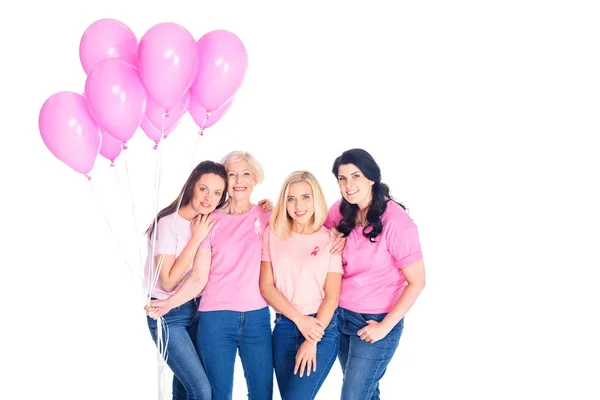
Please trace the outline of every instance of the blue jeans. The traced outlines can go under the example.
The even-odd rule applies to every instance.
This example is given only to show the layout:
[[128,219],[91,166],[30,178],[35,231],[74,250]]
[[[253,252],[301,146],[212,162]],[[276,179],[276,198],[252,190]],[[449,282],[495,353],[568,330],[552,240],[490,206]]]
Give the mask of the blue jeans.
[[269,307],[261,309],[247,312],[225,311],[204,311],[199,313],[198,326],[198,337],[197,341],[200,354],[211,384],[213,400],[232,400],[235,356],[238,351],[241,359],[248,390],[248,396],[250,400],[272,400],[273,386],[273,364],[270,316]]
[[338,326],[340,334],[340,344],[338,356],[344,376],[341,396],[342,400],[380,400],[379,381],[383,376],[390,361],[398,346],[404,325],[404,318],[384,338],[373,344],[361,340],[356,332],[367,325],[367,320],[382,321],[387,314],[360,314],[338,307]]
[[[196,339],[197,322],[199,299],[194,299],[169,311],[164,317],[164,322],[162,326],[163,346],[166,342],[167,364],[174,373],[172,391],[173,400],[211,400],[211,387],[195,345]],[[155,344],[157,340],[157,321],[147,316],[148,326]]]
[[273,333],[273,352],[275,372],[280,393],[282,399],[287,400],[297,399],[302,400],[314,399],[319,390],[334,364],[339,345],[339,336],[337,315],[335,314],[326,329],[323,337],[317,345],[317,372],[311,370],[310,377],[304,373],[302,378],[299,374],[294,375],[295,359],[298,350],[305,339],[294,323],[282,314],[276,314],[275,325]]

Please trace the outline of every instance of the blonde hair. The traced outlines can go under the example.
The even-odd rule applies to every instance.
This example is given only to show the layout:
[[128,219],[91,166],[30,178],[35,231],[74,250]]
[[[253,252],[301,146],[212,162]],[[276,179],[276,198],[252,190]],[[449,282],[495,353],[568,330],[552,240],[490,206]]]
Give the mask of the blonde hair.
[[264,174],[263,169],[260,163],[249,152],[237,151],[233,151],[224,156],[220,163],[227,169],[228,165],[235,162],[245,161],[249,164],[254,175],[255,175],[257,184],[264,182]]
[[307,182],[313,190],[314,214],[312,218],[313,222],[313,227],[320,229],[327,216],[328,210],[325,197],[320,185],[315,177],[309,171],[294,171],[286,179],[282,187],[277,203],[272,212],[270,219],[270,225],[274,234],[281,239],[291,236],[292,220],[287,211],[286,205],[291,185],[302,182]]

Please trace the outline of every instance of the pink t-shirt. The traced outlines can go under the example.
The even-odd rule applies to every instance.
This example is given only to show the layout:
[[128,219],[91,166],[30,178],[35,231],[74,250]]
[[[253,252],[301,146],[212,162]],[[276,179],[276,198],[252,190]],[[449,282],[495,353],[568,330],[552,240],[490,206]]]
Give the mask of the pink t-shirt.
[[261,208],[255,205],[246,213],[239,215],[230,215],[217,210],[213,214],[216,222],[206,239],[200,244],[200,248],[211,248],[212,258],[208,282],[202,293],[199,311],[212,311],[223,310],[243,312],[257,310],[269,305],[261,295],[259,285],[262,244],[262,235],[269,221],[270,213],[263,212]]
[[[178,257],[186,246],[191,238],[191,222],[183,218],[175,212],[160,219],[153,233],[156,237],[156,241],[154,247],[154,255],[164,254],[165,255],[174,255]],[[190,273],[192,268],[193,263],[190,263],[189,269],[185,276],[176,286],[174,290],[170,291],[163,290],[159,280],[151,291],[151,296],[160,299],[164,299],[168,297],[178,289]],[[148,257],[146,261],[145,272],[146,281],[155,275],[157,265],[154,264],[154,257],[152,257],[153,240],[148,240]]]
[[341,255],[332,255],[330,251],[332,243],[329,234],[329,229],[322,227],[319,231],[308,235],[292,233],[292,236],[283,240],[279,238],[269,229],[264,232],[263,240],[262,260],[271,262],[273,271],[275,286],[292,305],[301,313],[305,315],[313,314],[317,312],[325,296],[324,288],[327,272],[333,272],[343,274]]
[[[375,238],[376,242],[372,243],[363,234],[363,227],[355,227],[349,235],[343,253],[343,263],[345,272],[342,283],[339,306],[358,313],[388,313],[396,303],[406,285],[406,280],[402,271],[404,266],[422,259],[422,256],[417,227],[401,206],[390,200],[382,217],[383,231]],[[325,225],[330,228],[337,226],[342,218],[340,210],[341,199],[331,206]]]

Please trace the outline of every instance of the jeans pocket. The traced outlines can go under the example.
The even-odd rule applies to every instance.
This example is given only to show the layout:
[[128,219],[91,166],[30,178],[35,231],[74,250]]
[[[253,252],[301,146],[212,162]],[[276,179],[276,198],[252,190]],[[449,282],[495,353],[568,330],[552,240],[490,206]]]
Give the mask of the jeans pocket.
[[358,314],[365,324],[367,324],[367,321],[371,320],[373,321],[380,322],[384,319],[387,314],[388,313],[378,314],[370,314],[360,313]]

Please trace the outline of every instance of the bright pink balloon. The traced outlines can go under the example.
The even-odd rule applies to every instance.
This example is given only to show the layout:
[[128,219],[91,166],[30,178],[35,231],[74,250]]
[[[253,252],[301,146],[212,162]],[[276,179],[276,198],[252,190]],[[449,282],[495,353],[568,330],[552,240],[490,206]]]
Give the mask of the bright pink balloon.
[[116,58],[121,59],[133,65],[137,65],[137,48],[138,44],[136,36],[127,25],[117,20],[111,19],[100,19],[91,24],[85,31],[81,39],[79,49],[79,54],[81,63],[86,74],[89,74],[92,68],[101,61],[108,58]]
[[[144,118],[141,124],[141,128],[148,137],[157,144],[161,139],[161,129],[156,127],[150,122],[148,118],[144,117]],[[178,121],[169,129],[164,131],[164,139],[168,136],[177,125],[179,121]]]
[[200,104],[199,100],[192,96],[188,107],[188,111],[197,125],[201,128],[204,122],[204,129],[208,128],[212,126],[221,119],[230,107],[233,101],[233,98],[226,103],[220,108],[215,111],[211,112],[209,116],[205,119],[207,112],[205,108]]
[[151,98],[149,98],[145,115],[146,117],[156,128],[161,129],[164,120],[164,129],[167,130],[171,129],[177,123],[187,110],[190,99],[190,95],[187,91],[184,96],[178,100],[176,104],[170,109],[167,116],[163,118],[165,111],[164,107],[159,105]]
[[216,110],[232,98],[241,85],[245,75],[248,59],[244,45],[236,35],[226,30],[215,30],[204,35],[197,43],[199,62],[197,74],[191,89],[202,106],[210,111]]
[[89,74],[85,84],[85,95],[90,112],[98,124],[116,139],[124,143],[132,137],[142,120],[146,109],[147,95],[143,85],[138,76],[134,66],[120,59],[106,59],[97,64]]
[[101,140],[100,129],[88,111],[84,97],[74,92],[63,91],[52,95],[44,102],[39,115],[39,129],[44,142],[50,151],[60,160],[79,173],[87,174],[91,171],[99,151]]
[[177,102],[189,89],[195,76],[198,61],[198,57],[195,40],[186,29],[176,23],[160,23],[149,29],[141,39],[138,47],[139,67],[139,75],[149,94],[160,106],[168,110],[174,107]]
[[99,154],[113,163],[116,158],[120,155],[122,148],[122,143],[118,140],[112,137],[107,131],[101,130],[102,139]]

